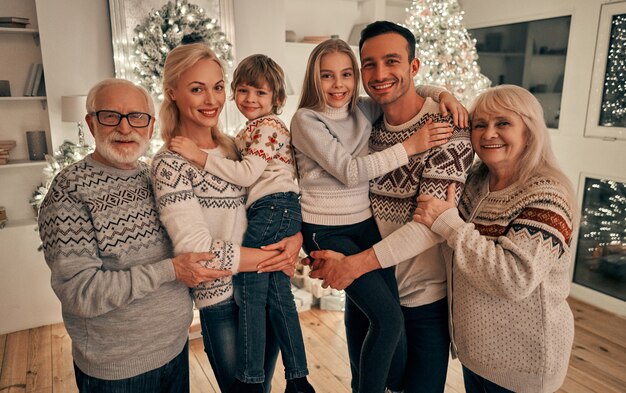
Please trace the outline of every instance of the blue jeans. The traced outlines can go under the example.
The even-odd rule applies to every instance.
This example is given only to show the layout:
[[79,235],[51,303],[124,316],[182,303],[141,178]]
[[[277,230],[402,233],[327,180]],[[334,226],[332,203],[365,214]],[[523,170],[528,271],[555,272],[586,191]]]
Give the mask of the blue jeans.
[[[246,383],[259,383],[264,381],[265,375],[263,367],[266,337],[266,307],[270,322],[280,347],[287,380],[306,376],[308,372],[303,338],[289,278],[283,272],[261,273],[238,273],[233,278],[235,300],[239,308],[239,328],[237,340],[237,379]],[[256,248],[279,241],[300,231],[302,220],[298,194],[292,192],[271,194],[256,201],[247,209],[248,226],[243,243],[244,247]]]
[[512,391],[498,385],[476,374],[464,366],[463,367],[463,374],[465,389],[467,393],[513,393]]
[[[370,272],[360,277],[345,289],[347,296],[345,318],[347,342],[352,374],[352,392],[364,393],[368,392],[381,393],[386,386],[398,391],[402,386],[406,356],[403,328],[403,318],[399,303],[397,285],[393,267]],[[360,223],[340,226],[326,226],[303,223],[304,249],[308,252],[319,249],[325,249],[337,251],[347,255],[352,255],[369,248],[381,239],[374,219],[371,218]]]
[[443,298],[430,304],[416,307],[401,307],[404,315],[408,354],[406,367],[405,388],[405,393],[415,393],[419,392],[430,393],[444,392],[448,364],[450,343],[448,327],[448,314],[447,299]]
[[[239,310],[233,298],[214,305],[200,309],[200,317],[204,347],[221,392],[227,392],[234,383],[237,369],[236,362],[236,345],[238,326],[238,316]],[[271,388],[271,381],[278,355],[278,347],[272,329],[268,329],[265,356],[265,373],[267,377],[265,383],[265,392],[269,393]],[[263,319],[268,317],[264,314]]]
[[136,376],[119,380],[104,380],[89,376],[83,372],[74,364],[75,377],[79,392],[90,393],[178,393],[189,392],[189,363],[188,344],[185,344],[183,350],[173,360],[158,368]]

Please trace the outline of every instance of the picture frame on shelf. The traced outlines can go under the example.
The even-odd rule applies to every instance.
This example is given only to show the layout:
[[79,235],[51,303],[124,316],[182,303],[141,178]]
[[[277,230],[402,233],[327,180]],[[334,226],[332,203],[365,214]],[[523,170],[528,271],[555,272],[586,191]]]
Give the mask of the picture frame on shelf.
[[619,94],[619,84],[625,81],[618,75],[626,71],[624,64],[626,60],[626,41],[624,33],[626,29],[626,1],[617,3],[603,4],[601,7],[594,61],[590,88],[585,131],[585,136],[607,139],[607,140],[626,139],[626,117],[623,113],[626,108],[626,100],[623,93]]

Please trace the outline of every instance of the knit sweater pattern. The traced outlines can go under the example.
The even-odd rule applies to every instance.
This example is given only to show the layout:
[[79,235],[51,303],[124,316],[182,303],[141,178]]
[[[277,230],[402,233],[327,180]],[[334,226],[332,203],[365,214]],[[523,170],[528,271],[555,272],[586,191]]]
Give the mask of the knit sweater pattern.
[[349,225],[361,222],[372,216],[369,197],[369,180],[388,172],[407,163],[408,157],[403,146],[398,143],[376,154],[369,154],[368,145],[372,124],[381,114],[379,107],[370,100],[361,99],[356,110],[349,113],[347,106],[340,108],[327,108],[323,113],[304,108],[299,109],[294,116],[291,123],[292,138],[298,170],[299,182],[302,194],[301,199],[303,222],[321,225]]
[[553,179],[539,176],[533,178],[526,184],[514,184],[500,191],[489,191],[488,181],[471,175],[458,209],[448,209],[433,224],[432,229],[446,239],[446,246],[442,247],[449,273],[451,308],[451,333],[454,351],[464,366],[487,379],[516,392],[554,392],[562,385],[567,371],[574,331],[573,316],[566,301],[570,285],[570,244],[572,233],[572,210],[563,191],[563,186]]
[[469,137],[469,129],[462,129],[454,125],[451,117],[441,115],[438,104],[427,97],[420,111],[408,122],[395,126],[388,124],[383,117],[374,124],[370,141],[370,149],[376,153],[404,140],[422,128],[430,118],[434,122],[446,122],[452,125],[453,134],[445,144],[409,158],[409,163],[372,181],[370,185],[372,210],[383,240],[372,247],[382,267],[396,266],[396,275],[402,306],[413,307],[429,304],[446,296],[446,278],[444,262],[436,245],[443,239],[424,225],[412,221],[412,216],[416,206],[416,197],[421,194],[429,195],[446,200],[448,185],[453,182],[456,186],[457,198],[459,198],[473,159],[473,152]]
[[248,207],[262,197],[275,193],[290,192],[299,193],[299,188],[295,181],[296,173],[289,130],[283,122],[275,115],[268,115],[247,122],[246,126],[235,138],[235,143],[242,158],[239,162],[228,159],[221,159],[217,156],[209,155],[204,169],[230,183],[249,188],[245,207]]
[[[176,255],[187,252],[211,252],[216,256],[203,264],[207,267],[214,269],[238,271],[240,256],[240,247],[247,224],[245,204],[246,188],[232,184],[209,172],[197,168],[181,156],[163,147],[154,157],[152,163],[152,174],[159,215],[172,240]],[[200,284],[192,290],[194,301],[198,308],[214,305],[233,296],[232,278],[229,276]],[[210,155],[226,158],[220,148],[203,150]]]
[[51,286],[61,302],[64,323],[72,341],[73,360],[82,371],[93,377],[110,380],[129,378],[163,366],[181,352],[188,338],[188,329],[192,319],[192,305],[187,286],[177,281],[171,259],[172,250],[170,240],[158,217],[147,166],[140,162],[137,170],[120,170],[101,164],[88,157],[65,168],[55,177],[43,202],[39,214],[39,233],[42,241],[45,259],[51,271]]

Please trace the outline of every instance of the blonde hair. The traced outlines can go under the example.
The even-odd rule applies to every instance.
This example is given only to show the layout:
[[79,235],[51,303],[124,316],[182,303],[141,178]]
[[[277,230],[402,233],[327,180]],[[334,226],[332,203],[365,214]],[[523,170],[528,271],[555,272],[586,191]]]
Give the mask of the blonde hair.
[[86,110],[89,115],[96,111],[96,100],[103,89],[113,86],[125,86],[133,88],[139,92],[144,96],[149,113],[154,118],[155,107],[152,98],[146,89],[127,80],[121,79],[109,78],[101,81],[92,87],[89,91],[86,100]]
[[277,115],[280,114],[286,100],[286,92],[284,72],[282,68],[273,60],[268,56],[260,54],[256,54],[247,57],[240,62],[234,72],[231,87],[234,99],[237,86],[244,85],[250,85],[260,90],[262,82],[266,82],[269,88],[272,92],[272,112]]
[[[201,60],[213,60],[220,68],[224,74],[224,68],[215,54],[209,47],[204,44],[199,43],[181,45],[175,48],[168,53],[163,70],[163,84],[164,98],[159,112],[160,130],[161,137],[167,146],[174,136],[180,135],[179,123],[180,121],[180,113],[175,101],[173,101],[168,93],[171,90],[176,88],[179,79],[182,74]],[[237,151],[234,142],[231,138],[220,131],[218,127],[211,128],[211,134],[216,143],[223,151],[226,156],[232,159],[237,159]]]
[[[515,172],[520,183],[525,183],[535,176],[542,176],[551,178],[563,185],[572,209],[576,206],[575,195],[572,184],[560,168],[552,150],[550,137],[545,123],[543,110],[538,100],[527,90],[521,87],[513,85],[500,85],[488,89],[478,96],[474,102],[470,111],[470,118],[474,117],[478,111],[490,114],[497,113],[503,110],[515,113],[521,117],[526,127],[527,133],[527,145],[517,163],[517,167]],[[484,163],[479,162],[476,167],[476,173],[482,177],[486,177],[489,171]]]
[[360,76],[358,62],[354,53],[348,44],[344,41],[340,39],[329,39],[317,45],[310,54],[307,64],[303,85],[301,97],[298,108],[306,108],[318,111],[323,111],[327,105],[321,85],[321,77],[320,73],[321,65],[321,60],[324,55],[332,53],[345,53],[350,59],[354,73],[355,85],[352,98],[348,107],[352,111],[356,110],[356,106],[359,94],[359,90]]

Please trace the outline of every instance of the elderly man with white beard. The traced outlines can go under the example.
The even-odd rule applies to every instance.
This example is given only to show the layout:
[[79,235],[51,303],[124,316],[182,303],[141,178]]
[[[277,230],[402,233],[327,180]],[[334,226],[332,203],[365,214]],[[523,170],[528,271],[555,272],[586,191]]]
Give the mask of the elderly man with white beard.
[[187,288],[231,273],[224,271],[207,269],[200,262],[213,258],[211,253],[186,253],[173,258],[171,242],[159,219],[150,181],[149,167],[138,159],[146,152],[154,127],[154,105],[146,90],[122,79],[107,79],[94,86],[87,96],[86,121],[96,141],[95,151],[84,159],[64,168],[55,178],[39,212],[39,230],[47,263],[51,271],[51,286],[61,302],[64,322],[71,338],[76,382],[80,392],[189,392],[188,351],[188,329],[192,319],[192,301]]

